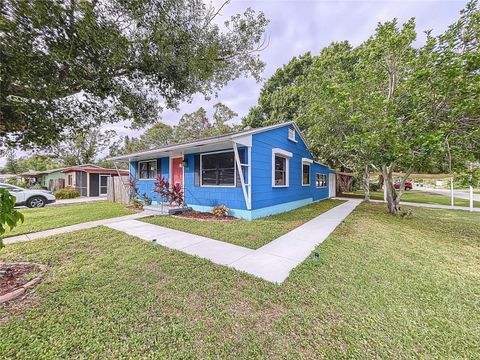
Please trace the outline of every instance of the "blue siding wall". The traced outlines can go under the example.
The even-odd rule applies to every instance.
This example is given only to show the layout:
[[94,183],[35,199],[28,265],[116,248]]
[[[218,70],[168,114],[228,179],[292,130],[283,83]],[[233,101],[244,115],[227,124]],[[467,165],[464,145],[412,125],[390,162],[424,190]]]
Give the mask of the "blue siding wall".
[[[302,186],[302,158],[313,159],[306,145],[297,132],[296,137],[297,143],[288,139],[288,133],[289,125],[283,127],[253,135],[252,144],[252,208],[257,209],[302,200],[317,201],[328,197],[328,183],[326,188],[321,188],[317,189],[315,186],[315,172],[323,173],[327,175],[327,182],[329,170],[324,166],[315,163],[311,164],[310,173],[310,186]],[[289,160],[289,186],[281,188],[272,187],[272,148],[278,148],[292,153],[293,155]]]
[[[201,153],[184,155],[188,163],[184,168],[184,176],[185,198],[187,204],[199,209],[208,210],[211,206],[224,205],[231,209],[238,210],[232,212],[248,219],[255,218],[285,211],[316,201],[328,198],[329,194],[328,174],[332,172],[326,166],[315,163],[310,163],[310,185],[302,187],[302,158],[314,159],[299,134],[295,134],[297,142],[289,140],[288,135],[289,124],[283,127],[252,135],[252,211],[247,211],[242,189],[239,185],[235,187],[206,187],[195,185],[195,156]],[[272,187],[272,148],[278,148],[292,153],[293,155],[289,160],[289,186],[281,188]],[[153,190],[155,180],[137,180],[140,195],[146,192],[153,201],[160,201],[159,197]],[[158,159],[159,175],[169,179],[169,157]],[[316,189],[316,173],[325,174],[327,182],[326,187]],[[132,177],[137,178],[138,162],[130,162],[130,172]],[[243,168],[246,173],[247,168]]]
[[[156,180],[152,179],[138,179],[137,178],[138,166],[138,162],[133,160],[130,164],[130,175],[132,179],[137,179],[137,184],[136,182],[139,194],[141,197],[145,192],[149,198],[156,202],[160,201],[160,198],[157,193],[153,191],[154,184]],[[164,176],[167,180],[169,177],[169,158],[167,157],[157,159],[157,175]]]
[[185,200],[188,205],[196,205],[209,206],[224,205],[232,209],[246,209],[246,205],[241,187],[209,187],[195,186],[195,180],[194,159],[195,155],[200,155],[200,153],[196,154],[189,154],[184,157],[187,159],[187,165],[184,169]]

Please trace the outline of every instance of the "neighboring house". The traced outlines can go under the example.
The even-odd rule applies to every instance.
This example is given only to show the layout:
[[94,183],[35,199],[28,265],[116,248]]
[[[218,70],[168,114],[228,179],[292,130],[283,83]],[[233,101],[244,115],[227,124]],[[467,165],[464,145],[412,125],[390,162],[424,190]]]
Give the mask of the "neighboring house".
[[10,180],[13,179],[17,180],[21,177],[19,175],[13,174],[0,174],[0,183],[5,183]]
[[76,166],[40,171],[31,170],[20,175],[29,180],[31,184],[37,183],[51,191],[55,191],[66,187],[75,188],[80,192],[81,196],[106,196],[107,192],[107,179],[111,176],[117,176],[118,174],[128,176],[128,171],[124,170],[108,169],[92,164],[85,164]]
[[287,211],[324,199],[335,196],[335,172],[325,165],[315,162],[304,138],[295,123],[289,122],[281,124],[239,132],[122,156],[115,157],[110,160],[126,161],[130,162],[130,175],[133,180],[137,180],[137,186],[141,195],[145,193],[156,203],[162,200],[153,190],[155,180],[158,175],[169,180],[170,184],[180,184],[184,189],[185,202],[195,210],[210,211],[213,206],[224,205],[228,207],[232,215],[244,218],[249,220]]
[[107,186],[109,177],[118,176],[119,174],[122,176],[128,176],[129,172],[126,170],[108,169],[96,166],[92,167],[91,165],[88,166],[85,165],[81,166],[77,166],[66,168],[63,170],[65,182],[65,188],[74,188],[78,190],[81,196],[94,197],[103,196],[107,196],[108,187]]

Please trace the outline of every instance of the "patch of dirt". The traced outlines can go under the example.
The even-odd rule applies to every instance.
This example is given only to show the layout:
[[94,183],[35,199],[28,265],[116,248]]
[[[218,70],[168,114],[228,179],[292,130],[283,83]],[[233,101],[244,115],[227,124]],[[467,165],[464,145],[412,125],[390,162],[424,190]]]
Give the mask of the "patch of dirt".
[[194,219],[202,221],[231,221],[240,220],[237,218],[232,216],[228,216],[218,217],[212,214],[207,212],[203,212],[195,211],[191,210],[193,211],[188,211],[184,212],[180,215],[174,215],[174,216],[179,218]]
[[0,296],[10,293],[16,289],[20,288],[34,279],[40,276],[40,273],[46,269],[44,265],[28,263],[5,263],[7,264],[0,263]]

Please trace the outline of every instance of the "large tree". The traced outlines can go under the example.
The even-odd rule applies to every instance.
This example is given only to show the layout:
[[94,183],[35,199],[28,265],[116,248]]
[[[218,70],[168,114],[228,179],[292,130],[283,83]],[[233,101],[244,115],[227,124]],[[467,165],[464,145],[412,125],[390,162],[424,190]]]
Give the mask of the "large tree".
[[71,134],[60,143],[57,145],[52,147],[51,152],[65,165],[70,166],[95,163],[101,156],[103,152],[110,148],[114,143],[116,136],[116,132],[112,130],[103,131],[99,128],[93,128],[87,130],[77,131]]
[[224,4],[217,10],[197,0],[149,0],[137,1],[103,0],[36,1],[20,0],[4,0],[0,14],[0,59],[0,138],[4,143],[25,148],[50,145],[66,130],[81,131],[106,121],[115,122],[127,119],[140,126],[156,121],[162,106],[175,108],[180,101],[188,99],[196,92],[209,97],[229,81],[241,75],[250,75],[258,79],[264,65],[257,55],[262,46],[262,37],[267,21],[262,13],[257,14],[251,9],[233,16],[222,27],[218,25],[218,14]]
[[114,156],[120,154],[127,154],[166,146],[166,145],[194,140],[206,137],[220,135],[232,132],[240,129],[241,125],[232,125],[228,123],[238,115],[235,112],[223,103],[218,103],[214,105],[213,119],[209,119],[205,108],[200,108],[193,112],[182,115],[177,126],[172,126],[162,123],[157,123],[148,128],[138,137],[125,136],[122,143],[113,143],[110,150],[110,156]]
[[301,56],[295,57],[287,64],[280,68],[266,81],[261,90],[257,105],[251,108],[248,114],[243,120],[244,126],[258,127],[294,120],[298,120],[301,110],[302,99],[301,94],[301,84],[310,71],[314,58],[309,52]]

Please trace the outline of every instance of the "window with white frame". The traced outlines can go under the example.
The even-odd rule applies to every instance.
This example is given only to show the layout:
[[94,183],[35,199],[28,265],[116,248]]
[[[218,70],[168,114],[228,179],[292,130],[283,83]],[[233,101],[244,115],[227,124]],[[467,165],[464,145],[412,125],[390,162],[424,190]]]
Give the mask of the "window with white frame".
[[327,186],[327,184],[326,175],[324,174],[316,173],[316,187],[319,188],[323,188]]
[[272,148],[272,187],[289,187],[289,160],[293,155],[292,153],[279,148]]
[[236,174],[234,152],[229,150],[228,152],[224,152],[207,154],[201,154],[201,182],[202,186],[235,186]]
[[302,186],[306,186],[310,185],[310,163],[308,162],[302,162]]
[[288,159],[284,157],[279,155],[275,155],[274,163],[275,171],[275,176],[274,180],[275,186],[286,186],[287,184],[287,163]]
[[67,186],[72,186],[73,184],[73,175],[69,174],[67,177]]
[[295,129],[292,127],[290,127],[288,131],[288,139],[296,142],[295,135]]
[[155,179],[157,174],[157,160],[151,160],[149,161],[140,161],[139,163],[139,167],[138,178],[141,179]]

